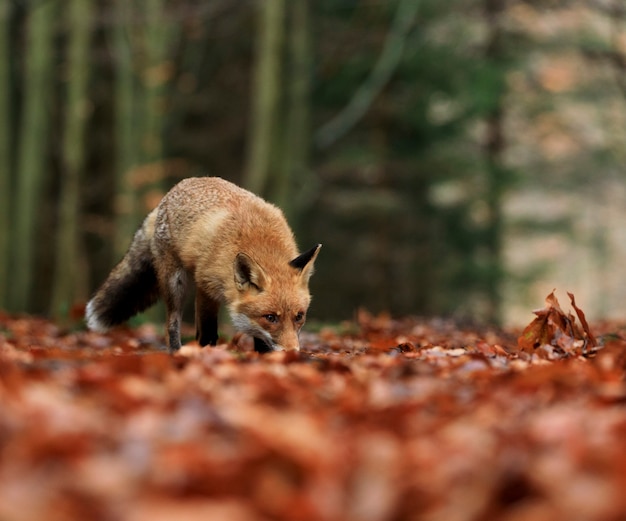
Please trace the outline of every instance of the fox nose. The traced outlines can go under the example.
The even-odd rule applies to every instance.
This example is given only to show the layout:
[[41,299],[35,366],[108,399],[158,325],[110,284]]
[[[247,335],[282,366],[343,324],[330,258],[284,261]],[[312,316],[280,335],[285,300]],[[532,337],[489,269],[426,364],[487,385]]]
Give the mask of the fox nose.
[[284,337],[278,346],[277,345],[278,349],[286,351],[299,351],[300,349],[299,339],[297,334],[293,334],[288,336],[287,338]]
[[275,351],[299,351],[300,347],[299,343],[295,343],[297,344],[289,345],[276,345],[274,348]]

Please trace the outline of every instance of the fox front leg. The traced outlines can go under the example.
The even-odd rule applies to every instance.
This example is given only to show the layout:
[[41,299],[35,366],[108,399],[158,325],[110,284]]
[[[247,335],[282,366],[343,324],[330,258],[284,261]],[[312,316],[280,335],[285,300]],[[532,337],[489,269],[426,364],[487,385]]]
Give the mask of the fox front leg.
[[258,353],[267,353],[273,351],[273,348],[267,344],[264,340],[254,337],[254,351]]
[[218,339],[218,320],[219,302],[209,297],[198,288],[196,295],[195,309],[196,339],[202,347],[207,345],[216,346]]

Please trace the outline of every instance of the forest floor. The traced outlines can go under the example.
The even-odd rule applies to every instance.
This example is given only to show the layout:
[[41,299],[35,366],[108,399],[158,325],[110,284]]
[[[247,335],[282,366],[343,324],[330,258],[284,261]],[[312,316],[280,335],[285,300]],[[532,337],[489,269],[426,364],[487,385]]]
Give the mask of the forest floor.
[[395,319],[360,312],[354,324],[302,335],[302,352],[256,355],[245,340],[202,349],[190,342],[174,357],[154,346],[162,345],[152,326],[122,329],[103,335],[85,331],[65,332],[53,323],[37,318],[0,315],[0,520],[9,521],[113,520],[117,521],[274,520],[296,521],[471,520],[618,520],[626,517],[626,330],[617,324],[593,324],[597,342],[580,312],[565,315],[551,298],[525,333],[463,327],[446,320]]

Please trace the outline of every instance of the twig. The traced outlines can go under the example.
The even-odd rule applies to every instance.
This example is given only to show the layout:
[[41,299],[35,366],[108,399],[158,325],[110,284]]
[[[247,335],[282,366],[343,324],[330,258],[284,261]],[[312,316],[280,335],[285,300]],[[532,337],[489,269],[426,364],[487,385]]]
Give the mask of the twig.
[[374,100],[389,80],[399,63],[404,50],[406,39],[412,27],[419,5],[419,0],[400,0],[396,13],[381,53],[369,76],[358,89],[353,97],[345,107],[332,119],[321,127],[315,134],[315,143],[318,148],[327,148],[347,133],[366,113]]

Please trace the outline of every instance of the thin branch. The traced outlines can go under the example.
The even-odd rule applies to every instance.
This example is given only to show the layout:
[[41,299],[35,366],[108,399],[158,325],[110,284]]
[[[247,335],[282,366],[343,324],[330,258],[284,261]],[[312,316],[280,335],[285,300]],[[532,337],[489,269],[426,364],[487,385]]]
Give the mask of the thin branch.
[[403,53],[407,37],[411,30],[419,5],[419,0],[400,0],[393,22],[378,60],[365,82],[360,86],[351,100],[335,117],[325,124],[316,132],[315,143],[318,148],[327,148],[346,134],[367,112],[375,99],[387,83],[398,66]]
[[624,97],[626,97],[626,56],[619,52],[619,40],[621,33],[621,24],[623,20],[624,13],[623,6],[618,5],[622,2],[615,2],[610,13],[611,25],[611,45],[614,50],[612,60],[616,76],[616,81]]

